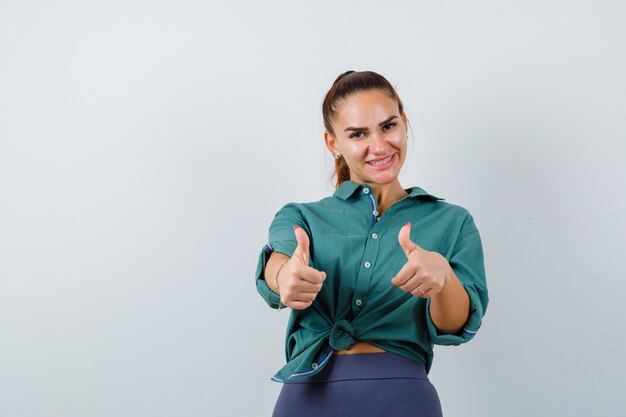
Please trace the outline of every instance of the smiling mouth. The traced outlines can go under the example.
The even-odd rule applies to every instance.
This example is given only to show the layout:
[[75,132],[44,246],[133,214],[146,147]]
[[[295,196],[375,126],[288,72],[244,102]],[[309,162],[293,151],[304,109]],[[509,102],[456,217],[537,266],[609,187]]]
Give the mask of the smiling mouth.
[[395,154],[393,154],[383,159],[371,161],[367,161],[368,164],[375,166],[379,165],[383,165],[391,160]]

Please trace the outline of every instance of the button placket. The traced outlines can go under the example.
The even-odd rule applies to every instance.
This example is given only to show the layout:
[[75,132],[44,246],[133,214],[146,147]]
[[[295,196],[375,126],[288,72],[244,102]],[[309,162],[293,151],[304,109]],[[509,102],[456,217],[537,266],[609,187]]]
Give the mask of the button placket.
[[367,196],[369,197],[371,209],[372,216],[371,223],[372,228],[380,218],[381,217],[376,217],[378,216],[377,203],[376,199],[372,193],[371,193],[370,189],[365,186],[363,186],[362,192]]
[[368,294],[374,268],[376,265],[376,261],[379,251],[380,240],[382,233],[378,230],[379,226],[376,223],[366,236],[365,249],[357,276],[355,288],[352,300],[352,309],[354,314],[357,315],[364,307],[367,302],[367,294]]
[[376,217],[379,214],[377,208],[377,202],[370,190],[364,187],[362,191],[370,201],[370,206],[372,210],[372,217],[371,226],[366,236],[366,245],[356,279],[355,289],[353,297],[352,310],[355,315],[359,313],[367,302],[367,296],[369,292],[373,271],[377,264],[377,260],[379,253],[379,246],[388,224],[392,222],[393,214],[397,207],[398,202],[395,203],[385,211],[386,214],[384,218],[382,216]]

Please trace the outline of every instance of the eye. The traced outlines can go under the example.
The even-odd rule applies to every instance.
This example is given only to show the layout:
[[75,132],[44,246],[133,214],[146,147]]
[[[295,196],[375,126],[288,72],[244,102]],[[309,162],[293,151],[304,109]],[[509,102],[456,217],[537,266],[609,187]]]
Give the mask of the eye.
[[362,134],[362,132],[356,132],[354,133],[348,137],[350,138],[354,138],[357,136],[355,135]]
[[383,127],[386,127],[391,126],[388,130],[395,126],[397,124],[395,123],[389,123]]

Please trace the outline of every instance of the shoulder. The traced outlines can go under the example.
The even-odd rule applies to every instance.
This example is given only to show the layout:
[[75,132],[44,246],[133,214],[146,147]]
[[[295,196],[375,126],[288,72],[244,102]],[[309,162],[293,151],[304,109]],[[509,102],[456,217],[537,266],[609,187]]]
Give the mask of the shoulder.
[[436,201],[435,204],[437,204],[441,210],[445,211],[454,217],[465,218],[471,217],[469,210],[463,206],[459,204],[453,203],[446,201]]
[[416,204],[420,206],[423,215],[433,215],[434,222],[440,221],[456,229],[465,229],[474,227],[474,220],[472,215],[468,209],[463,205],[451,202],[444,198],[432,194],[419,187],[411,187],[411,195],[416,196],[413,200]]
[[426,205],[447,215],[462,218],[471,217],[469,211],[462,205],[450,202],[446,198],[435,195],[428,192],[422,188],[417,186],[409,187],[409,197],[414,197],[413,200],[420,205]]
[[332,208],[337,205],[337,199],[332,196],[328,196],[316,201],[298,202],[293,201],[284,203],[280,207],[276,213],[276,216],[291,215],[296,215],[304,218],[329,208]]
[[333,196],[329,196],[319,199],[321,200],[302,202],[289,202],[284,204],[281,208],[282,211],[284,209],[289,210],[298,210],[303,212],[306,211],[314,210],[318,208],[322,208],[331,207],[337,205],[337,199]]
[[455,224],[458,229],[461,236],[463,236],[478,232],[475,221],[473,216],[467,208],[459,204],[440,201],[436,203],[440,206],[441,210],[449,220],[450,222]]
[[457,223],[459,223],[462,228],[469,224],[473,224],[474,222],[473,216],[467,208],[459,204],[439,201],[438,204],[439,204],[443,212]]

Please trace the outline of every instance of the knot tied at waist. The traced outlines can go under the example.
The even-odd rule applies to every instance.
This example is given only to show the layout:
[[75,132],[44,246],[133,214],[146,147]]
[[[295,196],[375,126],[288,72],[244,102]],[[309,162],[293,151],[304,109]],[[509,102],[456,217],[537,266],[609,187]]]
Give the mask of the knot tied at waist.
[[335,323],[332,327],[330,333],[329,343],[333,349],[337,350],[341,350],[346,349],[351,346],[354,337],[356,337],[356,333],[354,328],[348,320],[342,319]]

